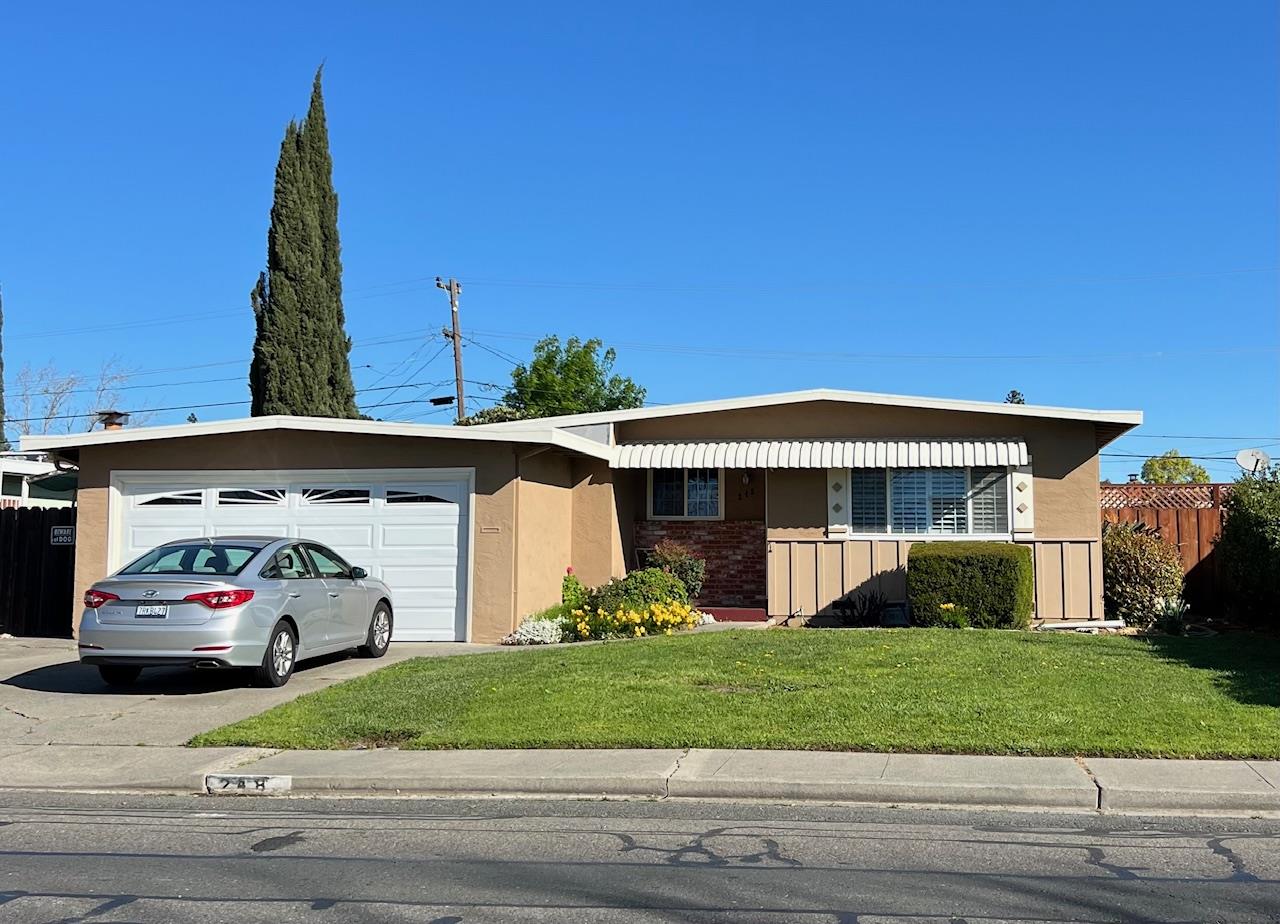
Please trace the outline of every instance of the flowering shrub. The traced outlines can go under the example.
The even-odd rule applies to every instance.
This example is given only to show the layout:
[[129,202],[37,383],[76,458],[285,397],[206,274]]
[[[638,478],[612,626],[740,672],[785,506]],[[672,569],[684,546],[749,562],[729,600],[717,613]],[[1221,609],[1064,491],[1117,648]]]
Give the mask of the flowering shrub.
[[565,639],[565,619],[558,615],[550,615],[554,610],[527,617],[521,621],[516,630],[502,639],[501,643],[505,645],[528,645],[557,644]]
[[967,610],[964,606],[949,602],[939,604],[939,625],[946,628],[967,628],[971,626]]
[[1161,540],[1157,534],[1130,524],[1108,524],[1103,533],[1102,543],[1104,608],[1109,618],[1122,618],[1127,625],[1149,628],[1163,611],[1166,600],[1182,596],[1183,574],[1180,557],[1175,547]]
[[624,578],[615,578],[591,591],[583,609],[593,611],[602,609],[610,613],[620,610],[645,610],[650,604],[672,602],[688,603],[689,595],[682,581],[672,573],[654,568],[647,568],[630,572]]
[[700,593],[705,579],[706,560],[698,557],[687,547],[673,539],[663,538],[650,552],[648,558],[648,566],[669,572],[679,578],[684,585],[690,599],[696,599]]
[[562,581],[562,603],[575,608],[585,606],[589,590],[575,574],[571,566],[566,570],[566,574]]
[[610,612],[602,608],[574,610],[563,626],[568,640],[585,640],[609,638],[638,637],[688,630],[700,624],[702,615],[685,603],[676,600],[663,603],[651,603],[641,608],[619,608]]

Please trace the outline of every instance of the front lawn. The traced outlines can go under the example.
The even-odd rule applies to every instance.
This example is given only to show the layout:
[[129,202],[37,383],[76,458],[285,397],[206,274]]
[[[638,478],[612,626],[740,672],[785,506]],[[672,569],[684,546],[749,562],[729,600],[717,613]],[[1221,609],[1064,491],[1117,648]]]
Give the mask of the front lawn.
[[1280,757],[1280,639],[1238,635],[1202,639],[1099,637],[1024,632],[909,629],[868,631],[736,631],[547,649],[413,659],[301,698],[257,716],[199,736],[192,744],[311,748],[393,745],[412,748],[715,747],[1020,754],[1191,757]]

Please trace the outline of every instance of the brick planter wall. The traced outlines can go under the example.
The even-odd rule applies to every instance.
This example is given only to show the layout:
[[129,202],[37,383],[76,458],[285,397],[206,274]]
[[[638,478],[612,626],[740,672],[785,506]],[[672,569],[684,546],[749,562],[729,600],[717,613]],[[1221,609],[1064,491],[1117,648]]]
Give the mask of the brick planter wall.
[[706,576],[704,586],[698,602],[705,606],[738,607],[766,607],[766,530],[762,520],[719,521],[674,521],[646,520],[635,523],[635,542],[638,549],[652,549],[663,537],[675,540],[686,546],[695,554],[706,559]]

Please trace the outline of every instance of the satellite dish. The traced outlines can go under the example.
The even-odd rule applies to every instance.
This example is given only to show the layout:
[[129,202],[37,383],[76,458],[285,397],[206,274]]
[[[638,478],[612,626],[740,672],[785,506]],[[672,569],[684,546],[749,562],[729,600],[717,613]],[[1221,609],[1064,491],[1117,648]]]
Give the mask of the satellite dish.
[[1256,473],[1267,468],[1271,462],[1269,455],[1263,450],[1254,448],[1240,451],[1236,457],[1237,464],[1247,472]]

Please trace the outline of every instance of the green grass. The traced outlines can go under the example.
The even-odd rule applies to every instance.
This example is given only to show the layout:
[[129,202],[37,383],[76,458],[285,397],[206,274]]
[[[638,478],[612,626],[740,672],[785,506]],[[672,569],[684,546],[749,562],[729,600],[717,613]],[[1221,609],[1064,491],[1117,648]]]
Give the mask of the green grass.
[[260,715],[199,736],[192,744],[324,749],[393,744],[411,748],[722,747],[1006,754],[1280,758],[1280,639],[1235,634],[1205,639],[1098,637],[1022,632],[909,629],[869,631],[813,630],[738,631],[534,650],[413,659],[306,696]]

